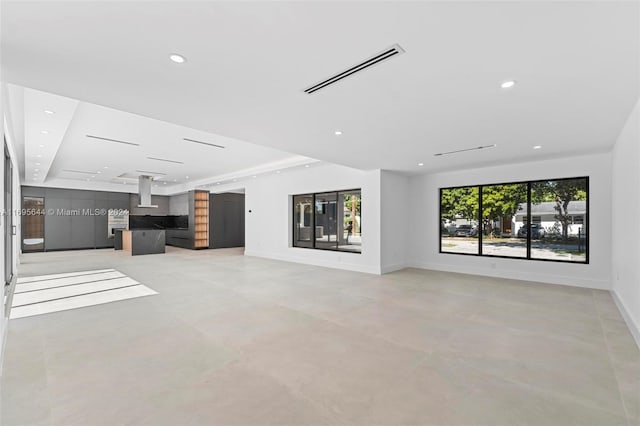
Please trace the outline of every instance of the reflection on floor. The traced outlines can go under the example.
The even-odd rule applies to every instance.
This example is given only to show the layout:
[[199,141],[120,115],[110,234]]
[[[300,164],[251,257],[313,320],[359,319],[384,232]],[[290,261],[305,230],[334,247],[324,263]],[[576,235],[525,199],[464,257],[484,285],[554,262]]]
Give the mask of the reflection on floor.
[[125,275],[113,269],[97,270],[35,276],[18,278],[12,304],[11,319],[15,319],[90,306],[128,299],[156,294],[156,292]]
[[165,255],[129,256],[110,250],[26,254],[21,257],[21,275],[43,275],[83,268],[99,270],[113,268],[157,290],[157,295],[10,321],[2,382],[1,426],[28,425],[77,426],[340,425],[473,425],[588,426],[637,425],[640,419],[640,354],[608,291],[416,269],[408,269],[380,276],[244,256],[241,249],[191,251],[168,247]]

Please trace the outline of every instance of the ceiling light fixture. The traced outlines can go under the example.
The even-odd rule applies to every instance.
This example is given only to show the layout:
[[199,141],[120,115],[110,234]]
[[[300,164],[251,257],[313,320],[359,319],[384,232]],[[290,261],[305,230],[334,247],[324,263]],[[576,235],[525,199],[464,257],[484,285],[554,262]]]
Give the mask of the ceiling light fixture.
[[532,149],[537,150],[542,148],[542,147],[541,145],[537,145],[532,147],[534,148]]
[[41,134],[47,134],[50,132],[47,130],[41,130]]
[[34,169],[35,172],[39,172],[39,169]]
[[186,179],[189,179],[189,176],[185,176]]
[[516,83],[516,81],[514,80],[508,80],[501,83],[500,87],[504,89],[512,88]]
[[222,182],[217,182],[217,185],[220,185],[221,183]]
[[305,166],[305,168],[309,168],[310,167],[307,163]]
[[42,148],[46,145],[40,144],[39,147]]
[[43,155],[39,154],[35,156],[38,158],[42,158],[42,156]]
[[173,53],[169,55],[170,60],[176,63],[181,63],[179,64],[186,62],[186,58],[185,57],[181,55],[176,53]]
[[277,170],[276,173],[279,174],[282,172],[279,170]]
[[55,114],[55,112],[51,110],[45,109],[44,112],[46,114],[51,115]]
[[342,131],[338,130],[337,130],[333,133],[337,136],[338,136],[342,135]]
[[36,166],[40,166],[42,164],[38,162],[35,163]]
[[424,163],[421,162],[416,165],[423,167],[421,166],[424,166]]
[[108,166],[105,166],[102,168],[107,169],[108,169]]

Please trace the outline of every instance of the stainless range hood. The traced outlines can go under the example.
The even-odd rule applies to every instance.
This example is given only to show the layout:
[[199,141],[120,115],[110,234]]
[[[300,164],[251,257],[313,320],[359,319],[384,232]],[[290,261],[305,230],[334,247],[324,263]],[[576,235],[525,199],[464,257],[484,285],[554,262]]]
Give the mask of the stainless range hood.
[[153,176],[141,175],[139,177],[139,203],[138,207],[145,208],[157,208],[159,205],[151,205],[151,189],[153,178]]

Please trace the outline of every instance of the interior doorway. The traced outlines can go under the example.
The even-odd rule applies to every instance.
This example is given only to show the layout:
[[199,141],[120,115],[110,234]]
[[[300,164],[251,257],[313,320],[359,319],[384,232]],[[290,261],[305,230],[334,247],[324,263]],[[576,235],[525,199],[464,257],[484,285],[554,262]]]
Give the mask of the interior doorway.
[[24,214],[22,216],[22,252],[33,252],[44,251],[45,243],[44,223],[45,199],[42,197],[34,197],[24,196],[22,210]]

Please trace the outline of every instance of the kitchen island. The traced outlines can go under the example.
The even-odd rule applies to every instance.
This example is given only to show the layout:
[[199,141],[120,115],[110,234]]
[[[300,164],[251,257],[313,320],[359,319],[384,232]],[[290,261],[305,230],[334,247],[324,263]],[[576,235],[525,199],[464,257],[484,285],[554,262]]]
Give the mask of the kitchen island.
[[133,230],[126,230],[122,231],[122,247],[123,251],[128,252],[132,255],[158,254],[165,253],[165,229],[135,229]]

